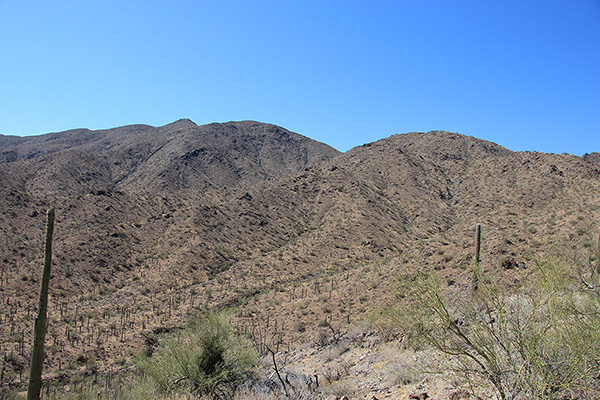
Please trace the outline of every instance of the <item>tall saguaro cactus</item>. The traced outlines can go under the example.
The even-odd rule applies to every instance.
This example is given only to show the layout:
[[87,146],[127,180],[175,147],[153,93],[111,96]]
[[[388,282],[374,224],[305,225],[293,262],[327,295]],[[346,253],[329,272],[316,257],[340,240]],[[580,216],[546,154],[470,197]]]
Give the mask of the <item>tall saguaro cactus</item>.
[[52,258],[52,238],[54,227],[54,219],[55,215],[53,207],[47,210],[47,220],[45,244],[45,259],[40,293],[38,314],[35,321],[34,336],[34,341],[31,359],[29,381],[27,395],[27,400],[36,400],[40,399],[42,383],[41,379],[44,355],[44,342],[46,333],[47,317],[48,292]]
[[475,260],[475,264],[473,268],[473,277],[472,288],[474,292],[478,290],[479,281],[481,272],[480,265],[480,261],[481,239],[481,225],[476,223],[476,241]]
[[477,265],[479,265],[480,261],[481,238],[481,225],[477,223],[476,228],[476,253],[475,260]]

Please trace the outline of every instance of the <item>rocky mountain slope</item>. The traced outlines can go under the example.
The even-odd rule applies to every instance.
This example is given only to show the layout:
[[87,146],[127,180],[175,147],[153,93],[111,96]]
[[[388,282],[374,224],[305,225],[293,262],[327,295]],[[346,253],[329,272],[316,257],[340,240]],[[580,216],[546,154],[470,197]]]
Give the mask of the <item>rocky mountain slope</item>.
[[394,280],[399,266],[434,269],[453,285],[467,274],[473,251],[473,227],[479,222],[484,228],[484,258],[487,268],[503,268],[508,286],[525,279],[536,256],[559,245],[574,252],[590,247],[598,232],[600,173],[597,152],[582,157],[525,152],[515,153],[493,143],[449,132],[413,133],[393,136],[340,153],[329,147],[275,126],[248,121],[198,126],[186,119],[161,127],[138,125],[99,131],[77,130],[25,138],[0,136],[0,244],[2,251],[0,278],[0,335],[4,375],[2,387],[19,386],[28,360],[33,314],[36,306],[45,208],[56,207],[55,250],[51,305],[49,377],[73,376],[92,367],[89,361],[74,363],[80,354],[91,354],[99,371],[122,367],[160,331],[177,326],[202,309],[236,306],[237,329],[252,335],[258,344],[268,340],[283,346],[310,340],[329,325],[339,330],[396,300]]
[[338,154],[332,148],[275,126],[248,121],[198,126],[189,120],[179,120],[171,124],[158,128],[142,125],[136,125],[100,131],[77,130],[26,138],[0,137],[0,163],[15,164],[26,171],[28,190],[35,192],[61,192],[65,194],[80,194],[95,190],[153,194],[164,191],[222,189],[227,186],[250,185],[259,181],[300,171]]

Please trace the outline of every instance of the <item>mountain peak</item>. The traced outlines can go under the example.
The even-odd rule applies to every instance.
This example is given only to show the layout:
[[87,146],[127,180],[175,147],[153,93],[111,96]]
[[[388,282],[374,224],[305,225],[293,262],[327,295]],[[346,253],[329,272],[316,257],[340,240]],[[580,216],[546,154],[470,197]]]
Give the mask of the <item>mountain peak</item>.
[[198,126],[193,121],[187,118],[181,118],[183,119],[179,119],[168,125],[175,126],[187,126],[191,125],[192,126]]

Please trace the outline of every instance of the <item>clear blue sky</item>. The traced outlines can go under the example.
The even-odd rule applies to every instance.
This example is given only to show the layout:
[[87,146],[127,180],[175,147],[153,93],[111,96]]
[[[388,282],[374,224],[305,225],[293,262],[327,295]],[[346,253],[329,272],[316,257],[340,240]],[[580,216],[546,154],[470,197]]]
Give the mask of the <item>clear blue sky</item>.
[[138,123],[160,126],[185,117],[199,124],[249,119],[276,124],[343,150],[398,133],[414,131],[448,130],[492,141],[511,149],[576,154],[600,150],[600,0],[262,0],[166,1],[88,0],[56,1],[0,0],[0,134],[25,136],[77,128],[102,129]]

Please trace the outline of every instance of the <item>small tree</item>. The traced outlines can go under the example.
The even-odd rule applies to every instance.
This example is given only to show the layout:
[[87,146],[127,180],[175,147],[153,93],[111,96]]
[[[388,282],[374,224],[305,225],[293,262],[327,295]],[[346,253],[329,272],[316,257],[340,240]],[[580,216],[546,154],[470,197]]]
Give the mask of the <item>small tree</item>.
[[405,308],[396,312],[395,316],[403,328],[410,343],[420,346],[426,345],[445,355],[449,362],[447,367],[473,386],[486,382],[492,385],[500,399],[559,399],[576,393],[579,398],[597,398],[600,394],[597,378],[600,371],[600,316],[598,312],[598,303],[582,290],[569,265],[552,260],[537,263],[537,278],[529,285],[511,291],[498,285],[499,275],[484,280],[476,270],[473,275],[479,278],[478,291],[444,289],[435,274],[405,272],[401,278],[401,292],[407,300]]

